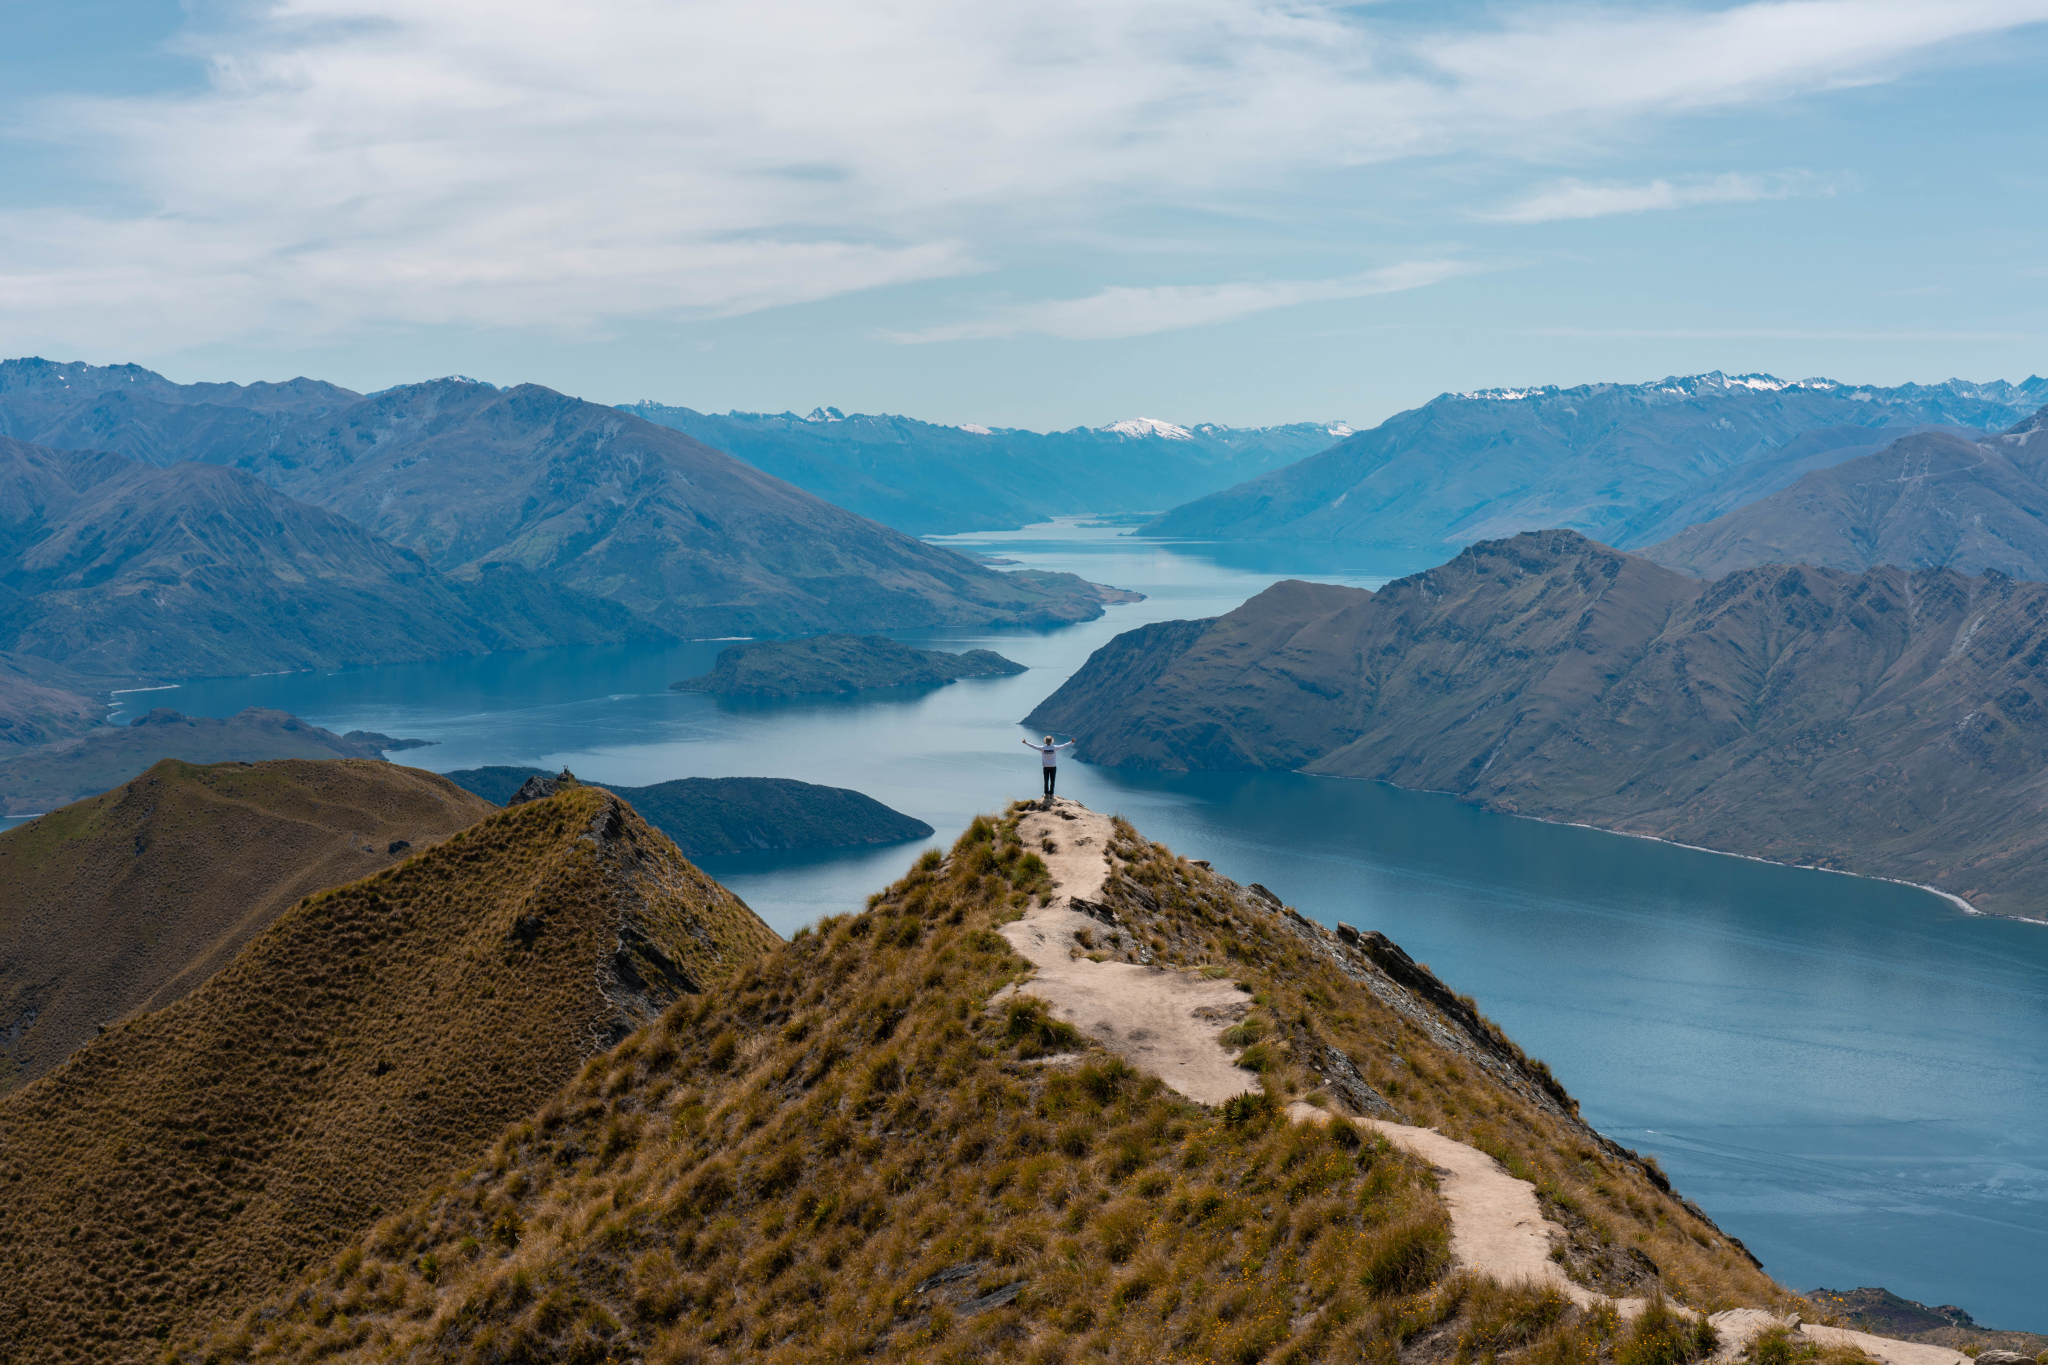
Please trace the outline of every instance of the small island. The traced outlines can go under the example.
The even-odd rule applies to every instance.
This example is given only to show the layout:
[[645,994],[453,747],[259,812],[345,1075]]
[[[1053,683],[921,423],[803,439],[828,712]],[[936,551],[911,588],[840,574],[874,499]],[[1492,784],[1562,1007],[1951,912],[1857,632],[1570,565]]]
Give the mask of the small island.
[[[735,777],[697,778],[673,780],[642,787],[582,782],[612,791],[673,840],[686,857],[697,859],[725,854],[881,845],[931,836],[933,827],[856,791],[787,779]],[[545,797],[579,780],[565,770],[556,775],[534,767],[490,766],[441,774],[458,786],[496,804],[507,805]]]
[[794,640],[742,642],[721,651],[710,674],[671,683],[672,690],[758,698],[780,698],[911,685],[939,685],[961,678],[1012,675],[1027,671],[1027,667],[984,648],[957,653],[916,649],[879,635],[828,634]]

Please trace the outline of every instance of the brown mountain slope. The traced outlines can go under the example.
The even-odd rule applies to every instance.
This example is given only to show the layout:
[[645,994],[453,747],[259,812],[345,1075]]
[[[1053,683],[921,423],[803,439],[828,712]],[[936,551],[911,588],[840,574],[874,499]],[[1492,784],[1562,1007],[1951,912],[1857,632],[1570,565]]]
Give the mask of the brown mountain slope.
[[[1549,1361],[1613,1362],[1623,1328],[1556,1295],[1509,1296],[1448,1270],[1444,1212],[1422,1167],[1352,1124],[1288,1124],[1278,1103],[1311,1097],[1334,1113],[1389,1112],[1481,1146],[1544,1191],[1566,1263],[1590,1286],[1638,1293],[1654,1285],[1706,1307],[1786,1297],[1647,1163],[1588,1130],[1560,1086],[1463,1000],[1379,935],[1337,935],[1142,838],[1122,821],[1088,851],[1104,874],[1089,950],[1127,974],[1239,983],[1239,1002],[1205,1025],[1239,1054],[1246,1095],[1216,1109],[1189,1101],[1091,1039],[1005,987],[1031,971],[996,928],[1054,893],[1042,857],[1074,852],[1022,840],[1019,811],[973,823],[947,857],[933,851],[861,914],[830,918],[740,973],[726,991],[682,1003],[592,1066],[443,1185],[204,1339],[174,1348],[176,1360],[803,1362],[859,1360],[1393,1361],[1404,1342],[1479,1355],[1542,1337]],[[1690,1335],[1681,1349],[1626,1358],[1680,1362],[1699,1354]]]
[[56,451],[0,440],[0,647],[58,662],[77,673],[126,678],[208,676],[423,659],[504,648],[609,641],[661,632],[617,605],[548,584],[513,565],[473,583],[453,580],[345,518],[287,497],[247,473],[193,462],[155,468],[116,456]]
[[0,1155],[9,1196],[0,1206],[0,1360],[124,1362],[154,1360],[166,1335],[249,1302],[361,1233],[378,1215],[417,1202],[441,1174],[475,1157],[501,1125],[532,1110],[585,1063],[681,995],[702,990],[778,941],[742,903],[693,868],[613,795],[585,787],[494,815],[401,865],[302,902],[283,915],[201,988],[167,1008],[120,1025],[0,1103]]
[[284,761],[198,766],[170,758],[123,786],[0,834],[0,1091],[44,1074],[93,1037],[97,1028],[178,1000],[214,974],[282,911],[312,892],[358,879],[416,853],[492,813],[496,807],[435,775],[374,760]]
[[1997,913],[2048,915],[2048,584],[1883,567],[1858,576],[1805,566],[1768,566],[1704,583],[1565,531],[1477,544],[1445,566],[1389,584],[1378,592],[1284,583],[1213,622],[1156,626],[1157,648],[1126,636],[1106,647],[1027,719],[1032,726],[1072,732],[1086,761],[1164,769],[1285,767],[1448,792],[1491,809],[1579,822],[1760,857],[1929,883]]
[[341,736],[281,711],[251,707],[227,719],[185,716],[171,708],[156,708],[123,726],[100,725],[74,737],[14,753],[0,761],[0,815],[38,815],[111,790],[168,758],[199,764],[260,762],[275,759],[380,759],[384,749],[412,747],[420,741],[392,741],[389,737],[356,732]]
[[1782,491],[1676,534],[1639,552],[1649,559],[1706,579],[1768,563],[1805,563],[1857,572],[1884,564],[1915,568],[1951,568],[1968,575],[1994,571],[2031,580],[2048,580],[2048,408],[2009,431],[1977,442],[1947,433],[1924,433],[1899,440],[1876,453],[1807,474]]

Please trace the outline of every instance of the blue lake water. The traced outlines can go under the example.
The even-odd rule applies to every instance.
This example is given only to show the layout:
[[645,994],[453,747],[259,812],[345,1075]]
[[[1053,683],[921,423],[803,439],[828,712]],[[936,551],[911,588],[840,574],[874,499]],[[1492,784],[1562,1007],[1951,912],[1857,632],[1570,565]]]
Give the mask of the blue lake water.
[[[1475,811],[1443,796],[1291,774],[1146,775],[1066,764],[1061,792],[1129,816],[1147,833],[1241,881],[1260,881],[1313,917],[1381,929],[1479,1003],[1535,1055],[1546,1057],[1603,1131],[1660,1157],[1677,1183],[1794,1289],[1880,1285],[1927,1303],[1959,1303],[1990,1326],[2048,1329],[2048,928],[1970,915],[1915,888],[1772,865]],[[953,543],[1148,593],[1097,622],[1057,630],[902,633],[911,642],[994,648],[1030,666],[1028,673],[923,690],[775,703],[738,703],[666,690],[668,682],[707,670],[721,643],[542,651],[426,665],[197,682],[128,699],[213,716],[260,704],[289,710],[336,730],[363,728],[439,742],[397,757],[432,770],[525,763],[629,785],[694,775],[767,775],[854,787],[932,824],[947,842],[972,814],[1038,792],[1036,763],[1016,722],[1111,635],[1147,621],[1217,614],[1284,576],[1371,586],[1414,565],[1355,562],[1341,552],[1161,544],[1068,522]],[[706,864],[784,934],[823,914],[850,909],[904,870],[923,844],[877,850],[719,859]]]

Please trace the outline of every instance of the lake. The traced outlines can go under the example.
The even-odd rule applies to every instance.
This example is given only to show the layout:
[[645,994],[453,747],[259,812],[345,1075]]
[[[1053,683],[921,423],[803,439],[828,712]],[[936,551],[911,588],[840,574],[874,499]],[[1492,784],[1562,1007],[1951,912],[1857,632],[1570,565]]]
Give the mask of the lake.
[[[1925,1303],[1959,1303],[1987,1325],[2048,1331],[2048,927],[1975,916],[1911,887],[1784,867],[1477,811],[1443,796],[1294,774],[1154,776],[1066,764],[1061,792],[1131,817],[1144,832],[1242,882],[1261,881],[1309,916],[1382,930],[1480,1004],[1534,1055],[1546,1058],[1600,1129],[1661,1159],[1678,1184],[1795,1290],[1881,1285]],[[1353,561],[1342,551],[1162,544],[1074,520],[1018,532],[952,538],[948,543],[1139,590],[1149,599],[1067,629],[898,633],[909,643],[995,649],[1031,667],[1026,674],[919,690],[780,702],[735,702],[667,691],[668,682],[708,670],[721,642],[554,650],[421,665],[190,683],[129,701],[218,716],[252,705],[284,708],[335,730],[361,728],[438,741],[399,758],[432,770],[523,763],[634,786],[690,775],[775,775],[856,788],[932,824],[946,844],[972,815],[1038,793],[1038,770],[1016,722],[1113,634],[1149,621],[1218,614],[1284,576],[1372,587],[1413,566]],[[850,910],[905,869],[924,844],[875,850],[717,859],[705,864],[784,934],[824,914]]]

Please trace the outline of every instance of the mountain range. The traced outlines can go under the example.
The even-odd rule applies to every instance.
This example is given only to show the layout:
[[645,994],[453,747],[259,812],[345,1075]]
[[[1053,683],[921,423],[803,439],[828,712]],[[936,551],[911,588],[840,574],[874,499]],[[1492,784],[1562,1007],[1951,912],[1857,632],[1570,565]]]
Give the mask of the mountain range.
[[1336,541],[1408,550],[1425,564],[1469,542],[1540,528],[1567,527],[1624,547],[1666,538],[1687,521],[1705,520],[1785,486],[1810,469],[1865,454],[1917,428],[1947,427],[1973,435],[2022,420],[2048,401],[2048,379],[1885,388],[1716,372],[1635,385],[1607,384],[1447,393],[1292,465],[1174,508],[1140,527],[1140,534],[1195,539]]
[[19,360],[0,363],[0,429],[41,446],[114,451],[153,461],[187,460],[241,471],[289,497],[339,516],[458,581],[514,566],[557,586],[617,603],[665,630],[689,636],[994,624],[1056,624],[1100,615],[1100,594],[1072,574],[1005,574],[850,513],[669,428],[530,384],[505,389],[460,378],[408,385],[367,396],[304,380],[278,386],[174,385],[144,370]]
[[434,571],[415,554],[378,537],[346,518],[292,499],[242,471],[184,461],[161,469],[115,454],[59,451],[0,437],[0,648],[55,663],[79,679],[154,679],[241,674],[412,660],[551,644],[607,642],[662,633],[656,625],[615,603],[546,581],[517,565],[495,566],[464,581]]
[[1116,637],[1026,719],[1032,727],[1073,733],[1084,761],[1160,770],[1284,768],[1445,792],[1490,809],[1586,824],[1769,859],[1925,883],[1992,912],[2048,918],[2048,583],[1938,569],[1876,568],[1860,573],[1774,563],[1705,582],[1562,530],[1474,544],[1449,563],[1377,591],[1283,581],[1221,618],[1153,624]]
[[893,415],[844,414],[835,408],[817,408],[808,415],[731,412],[720,416],[644,400],[620,409],[678,430],[836,504],[916,536],[1010,529],[1060,516],[1155,512],[1167,498],[1211,492],[1319,452],[1352,432],[1345,423],[1298,423],[1258,428],[1175,424],[1155,419],[1130,419],[1099,427],[1040,433],[1021,429],[939,425]]
[[1879,451],[1804,475],[1789,487],[1702,524],[1692,525],[1642,552],[1646,557],[1697,576],[1712,577],[1768,563],[1804,563],[1856,572],[1886,564],[1911,568],[1946,567],[1967,574],[1997,573],[2033,580],[2048,580],[2048,407],[2002,434],[1972,440],[1944,431],[1906,436]]

